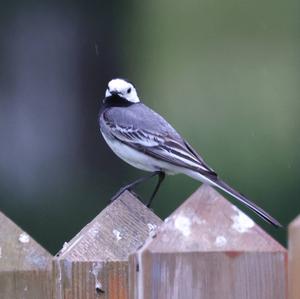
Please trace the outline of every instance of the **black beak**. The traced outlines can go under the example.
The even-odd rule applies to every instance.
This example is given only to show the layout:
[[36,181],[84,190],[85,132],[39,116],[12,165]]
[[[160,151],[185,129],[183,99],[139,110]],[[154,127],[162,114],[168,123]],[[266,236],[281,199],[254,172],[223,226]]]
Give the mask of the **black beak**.
[[104,105],[106,103],[108,99],[115,97],[119,97],[123,94],[121,92],[115,91],[109,91],[111,95],[107,97],[106,96],[103,100]]
[[110,91],[111,95],[113,96],[117,96],[121,94],[121,92],[115,91]]

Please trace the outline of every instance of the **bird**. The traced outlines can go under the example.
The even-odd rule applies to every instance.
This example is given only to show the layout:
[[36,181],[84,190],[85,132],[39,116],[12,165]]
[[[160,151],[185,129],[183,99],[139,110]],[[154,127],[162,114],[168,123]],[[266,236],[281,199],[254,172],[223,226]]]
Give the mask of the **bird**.
[[204,160],[197,152],[163,117],[141,102],[138,95],[135,87],[130,81],[120,78],[109,80],[98,119],[101,133],[104,139],[113,152],[120,158],[132,166],[151,173],[121,188],[112,199],[113,200],[126,190],[131,190],[138,185],[155,176],[158,176],[158,180],[147,206],[150,207],[154,198],[158,191],[166,175],[184,174],[194,179],[217,188],[223,191],[241,202],[257,214],[266,221],[276,227],[281,227],[280,223],[265,211],[245,196],[224,182],[218,175]]

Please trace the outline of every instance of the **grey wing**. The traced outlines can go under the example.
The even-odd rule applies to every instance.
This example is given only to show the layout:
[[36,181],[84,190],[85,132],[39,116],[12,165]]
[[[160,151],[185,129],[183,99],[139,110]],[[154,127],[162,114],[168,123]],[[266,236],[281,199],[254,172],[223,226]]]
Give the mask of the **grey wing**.
[[185,139],[184,142],[188,150],[196,156],[203,166],[204,166],[212,173],[216,176],[217,176],[216,172],[211,168],[197,152],[193,148]]
[[[120,118],[103,117],[106,124],[110,129],[110,133],[121,142],[139,151],[147,154],[152,157],[169,163],[177,166],[196,171],[204,175],[211,177],[217,177],[216,173],[207,165],[199,154],[185,141],[181,137],[170,124],[157,114],[151,114],[151,122],[147,124],[148,116],[145,126],[145,122],[139,122],[139,126],[132,124],[136,124],[136,116],[133,119],[127,127],[122,121],[117,123],[115,120]],[[128,122],[128,114],[126,119]]]
[[102,118],[106,121],[117,125],[124,128],[137,128],[148,131],[154,132],[158,132],[162,135],[170,135],[174,138],[181,139],[180,135],[176,131],[164,118],[154,111],[142,103],[138,103],[131,106],[125,108],[121,107],[114,107],[110,108],[102,113]]

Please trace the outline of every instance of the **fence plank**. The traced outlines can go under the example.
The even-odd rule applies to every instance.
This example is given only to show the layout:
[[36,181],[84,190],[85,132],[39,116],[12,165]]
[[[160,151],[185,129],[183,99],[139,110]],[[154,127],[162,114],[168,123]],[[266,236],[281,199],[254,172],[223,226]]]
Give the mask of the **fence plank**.
[[3,299],[24,299],[43,298],[48,299],[52,298],[51,285],[52,256],[25,232],[9,219],[4,214],[0,212],[0,298]]
[[130,298],[139,299],[153,298],[176,299],[182,298],[221,299],[283,299],[287,297],[286,266],[287,254],[285,249],[260,228],[247,216],[226,200],[211,187],[204,185],[178,208],[160,227],[154,237],[147,240],[145,245],[129,258],[129,264]]
[[83,299],[102,298],[117,298],[121,299],[128,298],[128,256],[144,243],[145,240],[154,227],[158,225],[162,222],[157,216],[129,192],[125,192],[116,200],[107,207],[90,223],[67,244],[64,247],[58,256],[54,260],[55,298],[74,299],[79,298]]
[[288,234],[289,236],[288,242],[289,256],[289,299],[299,299],[300,297],[300,285],[299,281],[300,273],[300,214],[289,226]]

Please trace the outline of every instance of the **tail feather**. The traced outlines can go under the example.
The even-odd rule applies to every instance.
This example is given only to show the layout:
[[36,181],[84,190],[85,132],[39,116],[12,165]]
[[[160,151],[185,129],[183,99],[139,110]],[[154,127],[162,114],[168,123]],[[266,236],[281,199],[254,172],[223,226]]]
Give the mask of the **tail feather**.
[[282,225],[274,218],[266,212],[261,208],[247,198],[246,197],[235,190],[223,181],[217,178],[212,181],[213,180],[210,180],[213,185],[227,193],[234,197],[252,210],[266,221],[276,227],[282,227]]

